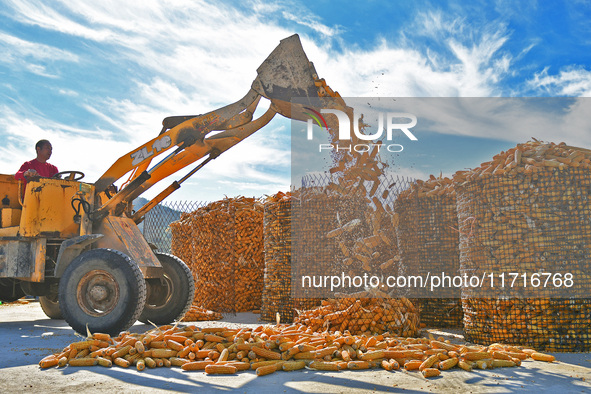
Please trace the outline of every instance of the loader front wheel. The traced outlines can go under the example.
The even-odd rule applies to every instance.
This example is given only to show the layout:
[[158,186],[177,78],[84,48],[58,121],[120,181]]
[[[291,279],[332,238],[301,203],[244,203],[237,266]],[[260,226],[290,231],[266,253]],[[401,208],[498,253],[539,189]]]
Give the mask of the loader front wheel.
[[64,319],[74,330],[83,335],[87,334],[86,327],[93,333],[98,332],[107,333],[114,336],[132,326],[141,314],[144,307],[146,296],[146,288],[143,276],[137,264],[128,256],[118,251],[110,249],[94,249],[80,255],[69,264],[60,280],[59,291],[59,302]]
[[195,288],[193,276],[190,270],[184,262],[177,257],[169,254],[165,254],[155,253],[163,268],[163,277],[159,279],[150,279],[146,280],[148,293],[144,310],[139,320],[144,323],[152,322],[157,325],[162,325],[170,323],[176,320],[180,320],[190,308],[193,301]]
[[60,309],[58,298],[58,294],[50,294],[46,296],[39,296],[39,302],[41,307],[46,316],[52,319],[59,319],[57,320],[64,319]]

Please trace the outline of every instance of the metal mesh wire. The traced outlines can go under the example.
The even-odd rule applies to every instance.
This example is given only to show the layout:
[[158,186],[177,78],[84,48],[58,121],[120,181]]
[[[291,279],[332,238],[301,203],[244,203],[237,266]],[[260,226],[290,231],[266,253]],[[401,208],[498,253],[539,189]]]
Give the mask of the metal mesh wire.
[[[393,206],[398,218],[398,224],[396,230],[400,255],[400,263],[399,274],[406,276],[420,276],[425,279],[430,275],[444,272],[448,275],[454,276],[459,274],[459,241],[455,193],[451,188],[449,193],[438,195],[427,195],[423,193],[409,192],[400,195]],[[408,295],[418,307],[420,311],[421,323],[429,327],[461,327],[463,319],[460,298],[460,290],[455,288],[438,289],[434,296],[430,297],[429,292],[420,288],[408,289]]]
[[[143,222],[143,234],[147,241],[156,246],[160,252],[171,253],[172,249],[173,237],[169,225],[174,222],[180,220],[182,214],[194,211],[208,204],[207,202],[195,201],[174,201],[172,202],[160,203],[147,213]],[[184,260],[181,256],[176,256]]]
[[[307,185],[302,192],[304,196],[292,201],[266,204],[264,216],[265,286],[262,298],[261,319],[274,322],[278,312],[282,322],[292,321],[298,312],[317,307],[325,294],[318,294],[318,289],[294,289],[292,278],[300,279],[302,275],[321,275],[341,270],[351,276],[369,272],[382,274],[396,272],[397,268],[397,245],[390,215],[385,212],[375,215],[376,204],[364,198],[364,185],[347,194],[339,190],[335,178],[326,174],[306,178],[302,183]],[[393,299],[384,304],[369,299],[376,297],[376,293],[359,292],[359,287],[342,291],[359,298],[366,307],[351,315],[347,322],[347,329],[376,332],[385,327],[413,335],[417,334],[418,316],[412,303],[405,299]],[[195,273],[201,272],[195,256],[214,253],[209,250],[196,251],[197,244],[211,244],[217,241],[195,233],[192,215],[183,215],[182,221],[171,224],[171,240],[172,252],[187,261]],[[237,292],[223,295],[216,293],[222,284],[217,279],[232,280],[223,276],[228,273],[227,262],[217,263],[225,271],[213,277],[202,274],[198,280],[197,293],[207,293],[210,300],[223,300],[229,305],[216,305],[199,302],[199,306],[219,311],[228,311]],[[405,188],[410,181],[400,177],[384,177],[377,187],[379,205],[389,209],[399,192]],[[298,254],[306,257],[299,260],[302,264],[292,267],[292,236],[295,232],[303,247]],[[333,238],[326,238],[327,233],[355,220],[359,221],[354,230]],[[202,223],[203,228],[217,227],[217,231],[226,232],[222,223]],[[292,223],[294,206],[297,213],[295,217],[296,223]],[[231,222],[233,218],[227,217],[222,222]],[[221,243],[232,242],[228,238]],[[381,311],[372,314],[368,310]],[[376,317],[384,321],[375,322]],[[318,261],[329,262],[323,265]]]
[[[418,314],[416,308],[407,298],[392,296],[379,280],[397,272],[398,250],[392,219],[392,203],[396,197],[408,184],[411,180],[392,176],[381,176],[379,182],[367,182],[360,178],[352,183],[327,174],[308,175],[302,183],[308,194],[303,193],[292,206],[292,228],[293,240],[298,243],[292,247],[292,281],[295,294],[327,299],[319,307],[300,313],[295,320],[309,326],[314,330],[337,330],[355,333],[374,333],[388,331],[410,336],[418,334]],[[329,277],[340,280],[340,284],[334,288],[325,280]],[[375,278],[377,282],[367,281],[368,277]]]
[[[306,289],[322,298],[345,295],[365,290],[369,287],[365,279],[361,287],[358,280],[365,275],[371,275],[381,279],[389,275],[397,273],[398,248],[392,220],[392,205],[398,196],[413,180],[389,173],[380,177],[378,182],[367,182],[361,178],[356,180],[354,187],[343,187],[342,178],[330,173],[316,173],[305,176],[302,181],[302,190],[316,191],[315,198],[301,198],[294,212],[293,229],[297,242],[293,249],[296,260],[292,274],[294,280],[301,280],[303,275],[312,277],[312,285]],[[323,282],[321,287],[319,282],[325,275],[340,275],[343,280],[338,290],[333,291]],[[372,297],[388,297],[387,290],[381,286],[372,289]],[[301,291],[302,287],[295,286],[296,291]],[[319,286],[314,286],[314,278]]]
[[[493,288],[489,279],[480,287],[467,287],[462,290],[465,334],[468,340],[482,343],[503,342],[530,346],[549,351],[588,351],[591,347],[591,299],[587,298],[589,291],[591,267],[591,175],[587,169],[572,168],[542,168],[535,174],[511,176],[482,176],[457,186],[458,219],[460,226],[460,263],[462,272],[477,276],[494,274],[496,284]],[[560,281],[551,280],[544,285],[544,273],[561,275]],[[567,272],[573,275],[573,286],[567,287],[564,277]],[[518,282],[511,284],[507,273],[516,273]],[[504,286],[500,283],[501,273],[506,275]],[[541,283],[534,281],[535,274],[540,275]]]
[[[355,274],[364,269],[359,259],[355,260],[351,252],[346,252],[347,257],[343,251],[353,240],[363,238],[367,231],[365,219],[365,211],[369,208],[357,197],[331,193],[327,190],[323,191],[315,190],[314,192],[303,195],[292,203],[292,233],[293,237],[292,248],[292,279],[296,284],[293,289],[296,297],[328,298],[334,295],[332,288],[328,287],[323,279],[328,275],[332,275],[336,273]],[[354,221],[359,224],[349,231],[345,231],[337,236],[329,236],[330,232],[348,225]],[[350,293],[360,290],[341,288],[338,292]],[[305,278],[311,278],[308,282]]]
[[264,204],[264,245],[265,261],[264,288],[262,297],[261,320],[266,321],[275,321],[278,313],[281,322],[292,322],[298,310],[305,310],[318,306],[321,300],[312,298],[292,298],[291,268],[291,201],[281,201],[273,202],[269,201]]
[[195,276],[195,298],[194,305],[219,312],[233,313],[259,309],[261,305],[261,297],[263,285],[264,260],[263,253],[263,216],[262,205],[253,199],[238,198],[219,201],[200,208],[189,214],[182,215],[180,221],[171,224],[173,253],[184,257],[185,261]]
[[356,335],[369,335],[387,332],[391,334],[406,337],[414,337],[419,335],[419,314],[412,302],[406,298],[370,298],[357,295],[353,296],[326,300],[323,301],[321,306],[301,313],[294,320],[309,327],[313,331],[346,332]]

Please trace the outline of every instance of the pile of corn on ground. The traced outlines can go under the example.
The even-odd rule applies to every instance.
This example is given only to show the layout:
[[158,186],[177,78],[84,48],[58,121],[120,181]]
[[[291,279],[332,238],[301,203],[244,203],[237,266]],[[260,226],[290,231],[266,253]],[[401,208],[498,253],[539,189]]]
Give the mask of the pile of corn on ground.
[[552,355],[537,352],[533,349],[497,344],[486,346],[470,346],[453,344],[440,338],[402,338],[385,333],[378,335],[351,335],[347,332],[314,332],[304,325],[261,325],[256,328],[229,329],[224,327],[201,328],[191,325],[182,327],[166,325],[152,329],[142,334],[125,332],[116,337],[99,333],[89,334],[85,340],[71,343],[60,352],[45,357],[39,362],[40,368],[88,366],[110,367],[114,365],[124,368],[134,367],[138,369],[165,367],[179,367],[185,371],[204,371],[208,374],[232,374],[246,370],[255,370],[258,377],[278,371],[291,371],[305,368],[315,370],[333,371],[381,368],[391,371],[402,369],[419,372],[425,377],[434,377],[440,375],[441,371],[457,368],[470,371],[474,368],[483,369],[520,366],[522,361],[528,359],[551,362],[555,359]]

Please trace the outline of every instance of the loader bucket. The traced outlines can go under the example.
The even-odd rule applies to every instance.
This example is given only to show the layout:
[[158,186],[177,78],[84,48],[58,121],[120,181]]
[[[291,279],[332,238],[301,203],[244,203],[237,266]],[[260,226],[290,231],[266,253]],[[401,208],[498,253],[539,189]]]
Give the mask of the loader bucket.
[[296,97],[305,98],[318,98],[319,94],[315,82],[317,75],[314,66],[308,59],[302,47],[298,34],[296,34],[280,41],[280,43],[261,65],[257,70],[258,75],[252,85],[253,90],[272,101],[278,113],[288,118],[306,121],[307,117],[297,108],[292,112],[291,99]]

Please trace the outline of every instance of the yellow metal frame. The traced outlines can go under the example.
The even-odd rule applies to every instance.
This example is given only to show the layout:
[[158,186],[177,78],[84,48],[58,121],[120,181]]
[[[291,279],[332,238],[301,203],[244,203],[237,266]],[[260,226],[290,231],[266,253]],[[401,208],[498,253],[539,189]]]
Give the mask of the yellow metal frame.
[[[328,104],[332,107],[344,110],[348,109],[339,94],[331,89],[323,79],[318,78],[314,67],[305,54],[298,36],[294,35],[283,40],[260,66],[257,70],[257,77],[253,82],[249,91],[243,98],[230,105],[202,115],[173,117],[164,119],[162,132],[156,137],[118,159],[95,183],[96,193],[101,193],[125,175],[130,174],[120,191],[97,209],[97,217],[103,217],[109,215],[120,216],[125,206],[151,187],[163,179],[197,161],[204,159],[197,168],[190,172],[189,176],[208,162],[262,128],[278,113],[288,118],[299,120],[307,120],[305,105],[292,103],[293,98],[310,98],[333,97]],[[158,195],[153,204],[148,204],[150,209],[179,187],[188,176],[186,176]],[[262,96],[271,101],[270,108],[261,116],[253,121],[253,116]],[[139,223],[149,208],[134,216],[134,222]],[[161,155],[166,156],[150,168],[152,160]]]
[[[24,196],[20,225],[19,235],[23,237],[38,237],[67,239],[81,234],[81,226],[73,220],[74,212],[71,199],[80,198],[88,202],[94,195],[92,185],[78,182],[58,179],[43,178],[36,181],[28,182]],[[88,226],[83,226],[86,233],[89,229]]]
[[[268,124],[277,113],[292,119],[306,120],[304,105],[290,103],[293,97],[315,98],[322,97],[335,97],[329,104],[340,109],[347,109],[343,100],[327,86],[323,79],[319,79],[314,68],[305,55],[298,36],[294,35],[283,40],[257,70],[257,76],[247,94],[235,103],[203,115],[172,117],[164,120],[162,133],[120,158],[93,184],[67,180],[44,178],[28,182],[23,197],[20,225],[0,228],[0,245],[14,252],[11,242],[30,242],[33,263],[29,272],[23,268],[23,280],[43,281],[47,240],[63,240],[57,260],[63,255],[67,261],[93,242],[93,247],[118,249],[135,260],[146,278],[161,277],[161,265],[136,225],[150,209],[180,187],[181,183],[210,161]],[[133,200],[159,181],[197,161],[199,165],[178,181],[168,187],[142,209],[133,215],[131,209]],[[6,212],[6,223],[14,224],[12,215],[20,209],[20,184],[10,175],[0,175],[0,190],[11,200]],[[262,96],[271,101],[270,107],[261,117],[252,119]],[[127,174],[131,175],[117,193],[113,184]],[[165,157],[150,168],[152,160],[161,155]],[[58,260],[58,271],[63,268]]]

